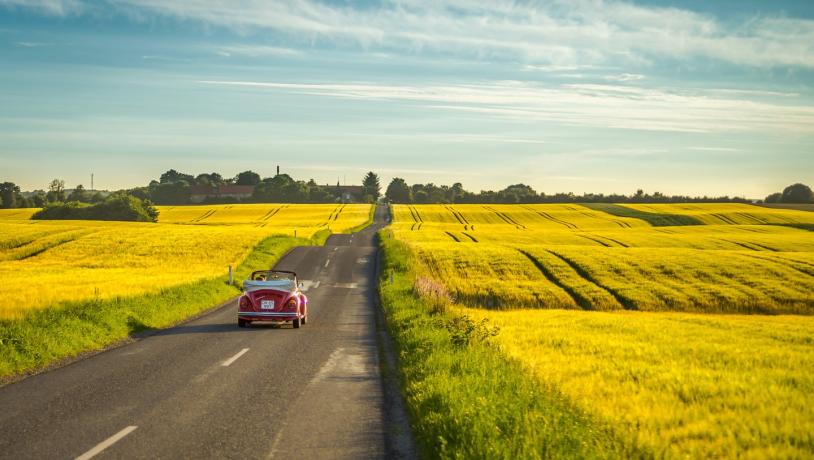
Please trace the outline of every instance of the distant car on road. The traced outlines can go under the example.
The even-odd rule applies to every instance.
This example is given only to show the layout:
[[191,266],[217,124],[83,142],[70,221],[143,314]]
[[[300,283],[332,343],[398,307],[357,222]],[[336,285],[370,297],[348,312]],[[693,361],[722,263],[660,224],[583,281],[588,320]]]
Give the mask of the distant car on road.
[[244,294],[238,299],[238,327],[247,327],[254,321],[277,322],[291,322],[293,328],[298,328],[302,325],[306,324],[308,316],[308,299],[300,290],[302,285],[298,280],[296,273],[292,271],[276,270],[254,271],[249,279],[244,281],[243,286]]

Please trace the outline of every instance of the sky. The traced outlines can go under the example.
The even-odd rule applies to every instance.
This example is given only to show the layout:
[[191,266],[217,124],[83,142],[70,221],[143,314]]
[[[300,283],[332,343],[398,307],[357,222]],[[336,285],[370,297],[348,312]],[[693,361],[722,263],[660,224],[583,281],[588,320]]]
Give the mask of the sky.
[[193,174],[216,171],[227,177],[248,169],[270,177],[277,166],[295,178],[357,185],[368,170],[379,173],[384,187],[394,176],[411,183],[462,184],[469,190],[499,189],[522,182],[541,192],[633,193],[638,188],[670,194],[763,197],[795,182],[814,183],[814,1],[748,0],[630,1],[594,0],[528,1],[466,0],[403,1],[127,0],[0,0],[0,180],[15,182],[25,190],[44,189],[53,177],[89,187],[92,172],[97,190],[142,186],[170,168]]

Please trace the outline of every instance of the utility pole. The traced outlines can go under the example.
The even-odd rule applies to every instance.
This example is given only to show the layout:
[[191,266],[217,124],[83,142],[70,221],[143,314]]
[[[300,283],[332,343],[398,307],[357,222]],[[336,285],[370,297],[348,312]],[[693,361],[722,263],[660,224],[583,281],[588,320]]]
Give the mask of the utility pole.
[[94,175],[95,174],[91,173],[91,191],[94,191]]

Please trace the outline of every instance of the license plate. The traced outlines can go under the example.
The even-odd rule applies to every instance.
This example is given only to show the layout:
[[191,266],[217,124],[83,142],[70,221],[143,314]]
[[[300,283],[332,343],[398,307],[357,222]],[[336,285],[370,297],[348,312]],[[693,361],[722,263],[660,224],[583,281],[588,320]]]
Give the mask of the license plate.
[[261,309],[273,309],[275,305],[275,304],[274,300],[262,300],[261,303]]

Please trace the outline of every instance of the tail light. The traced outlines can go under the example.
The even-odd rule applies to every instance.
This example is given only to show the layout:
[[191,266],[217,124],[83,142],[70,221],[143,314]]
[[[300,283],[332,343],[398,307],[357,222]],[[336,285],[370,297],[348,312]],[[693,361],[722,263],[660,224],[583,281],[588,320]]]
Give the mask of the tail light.
[[250,302],[247,296],[241,296],[239,300],[239,307],[243,308],[250,307]]
[[295,298],[291,298],[286,304],[286,307],[287,309],[296,310],[298,305],[297,306],[297,301]]

